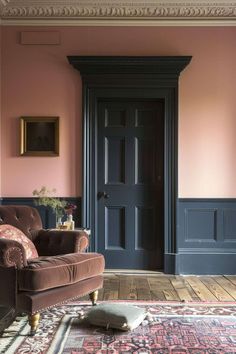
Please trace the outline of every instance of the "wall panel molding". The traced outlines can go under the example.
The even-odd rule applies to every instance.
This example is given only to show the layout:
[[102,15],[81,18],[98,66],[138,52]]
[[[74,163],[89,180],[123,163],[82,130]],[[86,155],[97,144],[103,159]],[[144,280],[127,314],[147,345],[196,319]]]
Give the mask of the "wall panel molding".
[[[212,199],[202,198],[179,198],[177,204],[177,216],[176,237],[177,247],[175,253],[165,253],[165,273],[186,274],[236,274],[236,198],[216,198]],[[202,210],[213,210],[216,216],[215,231],[217,235],[216,240],[214,241],[202,237],[204,230],[208,231],[213,222],[211,213],[203,214],[207,217],[202,219]],[[18,205],[27,205],[34,206],[34,198],[24,198],[18,197],[4,198],[0,198],[0,204],[5,205],[13,204]],[[39,211],[45,228],[55,227],[55,216],[43,207],[39,207]],[[77,226],[81,226],[81,197],[69,198],[64,198],[78,206],[76,218]],[[189,230],[186,230],[187,222],[195,234],[195,238],[189,238]],[[190,216],[186,210],[194,210],[191,220],[186,220]],[[200,216],[201,224],[199,221]]]
[[189,0],[187,3],[182,0],[171,0],[167,1],[153,0],[148,1],[142,0],[125,1],[117,0],[106,1],[86,0],[67,0],[67,2],[59,0],[50,1],[48,0],[40,0],[36,1],[28,0],[1,0],[1,12],[2,24],[26,24],[27,20],[30,25],[39,24],[52,24],[55,20],[57,25],[67,25],[71,24],[76,25],[123,25],[164,25],[168,24],[183,25],[204,25],[226,25],[228,21],[231,25],[235,25],[236,15],[236,1],[219,0],[214,2],[204,0],[200,1]]
[[234,207],[229,209],[224,209],[222,210],[223,214],[223,224],[222,226],[223,232],[222,234],[224,241],[229,242],[235,242],[236,244],[236,208]]
[[201,240],[201,242],[215,242],[217,238],[217,210],[213,208],[202,208],[194,209],[188,208],[190,209],[185,209],[185,233],[184,238],[185,236],[185,242],[195,242]]
[[177,211],[178,216],[177,231],[177,250],[175,264],[175,272],[182,274],[236,274],[236,199],[223,198],[215,199],[206,198],[200,199],[188,199],[182,198],[178,200]]

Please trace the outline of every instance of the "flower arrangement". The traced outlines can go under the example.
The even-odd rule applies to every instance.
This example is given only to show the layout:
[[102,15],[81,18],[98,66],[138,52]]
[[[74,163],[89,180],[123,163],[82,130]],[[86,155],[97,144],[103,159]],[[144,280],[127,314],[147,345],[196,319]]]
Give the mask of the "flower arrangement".
[[44,186],[42,186],[40,190],[35,189],[32,193],[37,199],[34,201],[36,205],[42,205],[48,207],[50,207],[56,215],[57,218],[61,218],[64,214],[64,209],[67,204],[66,201],[62,200],[61,199],[54,196],[56,192],[55,188],[51,190]]
[[75,204],[71,203],[67,203],[64,208],[66,214],[68,215],[72,215],[73,213],[73,212],[77,207]]

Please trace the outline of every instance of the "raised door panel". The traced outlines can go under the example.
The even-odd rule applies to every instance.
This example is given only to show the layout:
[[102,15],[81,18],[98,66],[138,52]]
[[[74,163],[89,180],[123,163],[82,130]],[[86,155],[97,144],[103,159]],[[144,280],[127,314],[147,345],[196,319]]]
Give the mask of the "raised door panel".
[[120,206],[122,207],[105,207],[105,246],[106,250],[124,250],[125,248],[125,230],[126,226],[125,213],[125,207]]
[[125,183],[125,139],[122,137],[110,137],[106,136],[104,139],[105,149],[105,169],[104,173],[105,179],[105,184],[116,184]]

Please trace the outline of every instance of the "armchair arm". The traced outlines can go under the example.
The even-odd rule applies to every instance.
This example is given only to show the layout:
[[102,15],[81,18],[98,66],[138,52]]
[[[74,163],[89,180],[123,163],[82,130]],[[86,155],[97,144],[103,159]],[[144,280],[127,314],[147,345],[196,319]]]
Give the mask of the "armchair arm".
[[34,243],[38,252],[40,256],[50,256],[63,254],[70,253],[74,253],[84,251],[87,247],[89,243],[88,235],[85,231],[81,230],[75,231],[53,230],[42,230],[44,229],[38,231],[37,235],[34,239]]
[[14,266],[10,266],[8,267],[0,265],[0,275],[1,283],[0,300],[0,304],[1,306],[5,306],[16,307],[17,287],[17,274],[18,270]]
[[0,238],[0,266],[7,267],[23,268],[23,267],[27,265],[27,263],[25,251],[21,243],[18,242],[14,240]]

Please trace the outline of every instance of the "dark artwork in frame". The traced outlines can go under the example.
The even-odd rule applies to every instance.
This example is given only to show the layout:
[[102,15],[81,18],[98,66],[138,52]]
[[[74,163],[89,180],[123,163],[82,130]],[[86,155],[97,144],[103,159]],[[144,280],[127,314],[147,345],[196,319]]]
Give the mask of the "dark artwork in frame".
[[59,156],[59,117],[21,117],[20,120],[21,131],[20,154],[24,156]]

